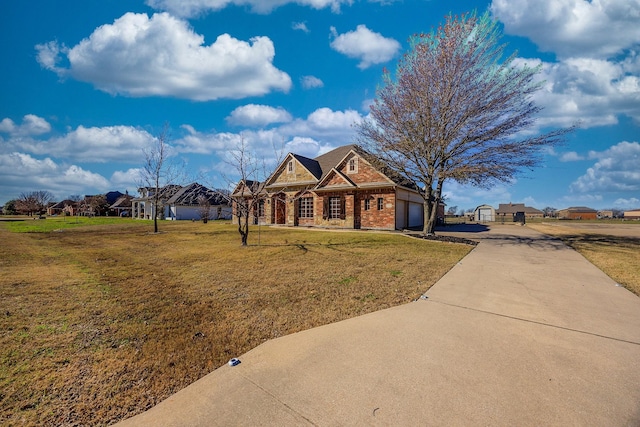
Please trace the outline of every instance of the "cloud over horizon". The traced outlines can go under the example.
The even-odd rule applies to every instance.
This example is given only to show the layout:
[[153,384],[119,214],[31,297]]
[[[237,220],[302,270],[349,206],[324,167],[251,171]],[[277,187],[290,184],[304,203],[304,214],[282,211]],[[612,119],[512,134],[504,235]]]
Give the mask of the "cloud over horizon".
[[640,143],[623,141],[602,152],[597,152],[593,151],[589,152],[589,158],[598,160],[592,167],[588,168],[586,172],[571,184],[570,188],[573,193],[599,193],[606,192],[610,193],[627,192],[640,192],[640,150]]

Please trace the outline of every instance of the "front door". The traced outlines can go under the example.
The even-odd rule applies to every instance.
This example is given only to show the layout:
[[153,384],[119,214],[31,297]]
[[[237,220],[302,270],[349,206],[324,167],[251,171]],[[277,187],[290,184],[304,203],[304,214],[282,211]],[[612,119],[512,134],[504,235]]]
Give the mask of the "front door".
[[274,210],[274,224],[286,224],[286,203],[285,194],[279,193],[273,197],[273,201],[272,205]]

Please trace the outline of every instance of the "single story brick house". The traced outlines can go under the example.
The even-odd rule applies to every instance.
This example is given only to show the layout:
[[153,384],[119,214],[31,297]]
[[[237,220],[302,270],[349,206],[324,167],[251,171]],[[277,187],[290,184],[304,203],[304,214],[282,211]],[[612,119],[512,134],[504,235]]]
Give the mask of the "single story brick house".
[[597,210],[591,208],[585,207],[570,207],[565,209],[559,210],[557,214],[559,219],[567,219],[584,220],[588,220],[597,219],[598,215]]
[[[264,183],[252,183],[259,191],[259,200],[256,211],[252,213],[255,224],[278,225],[383,230],[422,229],[424,220],[423,199],[420,192],[414,185],[357,145],[345,145],[312,159],[290,152]],[[243,197],[244,184],[240,183],[232,194],[233,198]],[[439,217],[444,217],[444,204],[438,210]],[[234,222],[238,221],[234,214]]]
[[525,206],[524,203],[509,203],[507,204],[499,204],[499,208],[495,211],[496,217],[496,221],[507,222],[513,222],[522,221],[526,218],[540,218],[544,217],[544,213],[542,211],[532,207]]
[[78,202],[73,201],[68,199],[55,203],[47,208],[47,215],[67,215],[72,216],[76,215],[78,206]]

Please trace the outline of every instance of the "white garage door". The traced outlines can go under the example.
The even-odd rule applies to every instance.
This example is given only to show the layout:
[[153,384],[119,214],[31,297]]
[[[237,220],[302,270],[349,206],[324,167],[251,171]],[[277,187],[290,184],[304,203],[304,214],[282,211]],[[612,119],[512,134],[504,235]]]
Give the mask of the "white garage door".
[[479,209],[479,216],[478,220],[481,221],[491,221],[495,220],[493,218],[491,209],[486,208],[483,208]]

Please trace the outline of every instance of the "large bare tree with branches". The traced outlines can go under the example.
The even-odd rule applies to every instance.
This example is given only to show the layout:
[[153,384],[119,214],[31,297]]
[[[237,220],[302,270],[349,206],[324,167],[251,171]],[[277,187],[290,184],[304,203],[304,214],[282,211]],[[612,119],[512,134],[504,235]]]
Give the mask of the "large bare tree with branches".
[[53,195],[51,192],[42,190],[21,193],[16,202],[15,206],[17,211],[30,216],[34,215],[39,215],[45,212],[49,203],[53,200]]
[[449,179],[484,187],[500,182],[508,182],[523,169],[535,167],[542,161],[541,148],[561,143],[562,137],[572,129],[561,129],[542,134],[525,133],[533,127],[539,108],[531,98],[543,85],[534,78],[541,68],[521,65],[514,54],[505,57],[505,44],[500,44],[501,32],[488,13],[478,17],[476,13],[447,17],[445,23],[428,34],[417,34],[412,37],[410,50],[400,59],[395,75],[386,70],[369,118],[357,125],[360,142],[392,167],[397,169],[424,191],[424,234],[433,234],[437,219],[437,208],[442,199],[443,183]]

